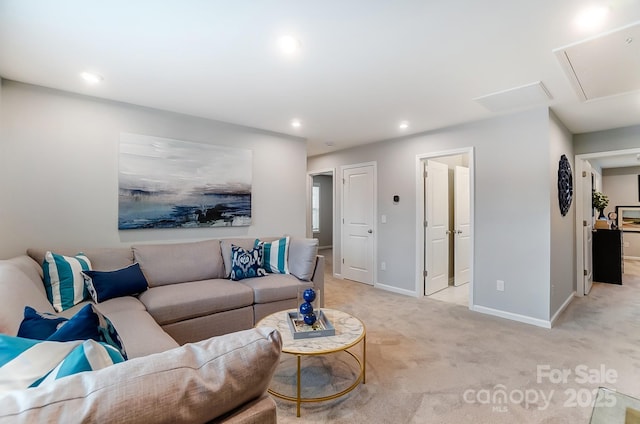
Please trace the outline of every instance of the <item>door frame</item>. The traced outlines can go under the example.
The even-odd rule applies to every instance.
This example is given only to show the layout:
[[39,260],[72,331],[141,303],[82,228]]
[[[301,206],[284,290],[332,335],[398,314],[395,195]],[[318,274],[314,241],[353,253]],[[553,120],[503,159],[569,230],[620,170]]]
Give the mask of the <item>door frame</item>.
[[[341,273],[342,273],[342,258],[344,254],[344,240],[345,236],[344,225],[344,185],[343,177],[345,169],[361,168],[359,167],[373,166],[373,240],[372,257],[373,287],[377,287],[378,283],[378,271],[377,273],[378,264],[377,260],[378,224],[377,206],[378,202],[377,168],[377,162],[375,161],[368,162],[345,165],[340,166],[340,179],[343,184],[340,184],[340,255],[339,261]],[[334,268],[336,262],[334,260]]]
[[424,266],[424,247],[425,243],[424,230],[424,181],[423,170],[421,165],[424,160],[448,156],[452,156],[465,154],[468,155],[469,169],[470,215],[470,271],[469,292],[469,308],[472,309],[474,305],[474,261],[475,257],[474,250],[475,216],[475,169],[474,146],[461,148],[420,154],[416,155],[415,166],[416,214],[416,223],[415,227],[416,241],[415,297],[424,297],[424,278],[423,274]]
[[583,199],[582,192],[582,178],[577,176],[582,174],[582,163],[586,160],[613,156],[628,155],[633,155],[640,154],[640,148],[634,148],[632,149],[627,149],[599,152],[580,154],[575,155],[574,165],[576,169],[575,174],[575,207],[576,215],[575,224],[576,254],[576,296],[580,297],[584,296],[583,272],[584,266],[583,255],[577,253],[583,252],[584,246],[584,240],[582,226],[583,217],[582,212],[583,202],[591,200],[589,199]]
[[[335,247],[336,239],[336,192],[337,188],[336,179],[336,168],[327,168],[307,172],[307,196],[306,233],[306,238],[313,238],[312,219],[312,199],[313,177],[319,175],[326,175],[330,173],[332,177],[332,213],[331,211],[332,219],[332,263],[336,264],[336,251]],[[332,271],[334,276],[337,275],[334,268]]]

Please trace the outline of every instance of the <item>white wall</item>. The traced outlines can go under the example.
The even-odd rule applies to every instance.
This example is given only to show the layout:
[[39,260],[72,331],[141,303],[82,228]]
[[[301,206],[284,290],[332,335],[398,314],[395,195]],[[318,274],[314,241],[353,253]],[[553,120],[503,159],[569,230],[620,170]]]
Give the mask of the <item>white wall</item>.
[[[503,312],[543,321],[549,320],[550,254],[550,218],[551,200],[549,132],[549,116],[547,107],[534,110],[387,141],[335,153],[308,158],[308,172],[351,164],[375,161],[378,167],[378,213],[387,215],[387,224],[378,223],[378,262],[386,261],[386,271],[382,271],[377,263],[377,279],[379,283],[404,291],[415,292],[416,196],[416,155],[475,146],[475,177],[474,302],[486,311]],[[496,291],[496,280],[505,280],[505,292]],[[337,192],[336,209],[340,213],[341,192]],[[397,206],[392,200],[394,193],[401,197]],[[335,263],[335,272],[340,273],[340,263]],[[335,243],[340,258],[339,237]],[[340,228],[336,228],[336,238],[340,236]]]
[[[630,167],[626,168],[603,169],[603,191],[610,199],[606,212],[615,211],[616,206],[640,206],[640,202],[638,198],[638,175],[640,175],[640,167]],[[623,253],[625,257],[640,258],[640,233],[623,232]]]
[[582,154],[631,149],[637,149],[640,144],[640,125],[633,126],[595,132],[579,134],[574,135],[574,150],[576,155]]
[[[304,236],[306,205],[306,146],[304,140],[220,122],[62,92],[5,80],[2,84],[2,120],[0,124],[0,175],[2,204],[0,208],[0,258],[21,254],[29,247],[68,247],[75,248],[124,245],[140,242],[189,240],[236,236],[261,236],[287,234]],[[252,223],[251,227],[144,230],[117,231],[118,200],[118,146],[121,131],[188,141],[240,147],[253,150]]]
[[574,180],[576,179],[572,135],[554,114],[550,111],[550,167],[549,174],[551,203],[550,208],[551,225],[550,234],[550,247],[551,251],[550,262],[550,276],[551,280],[550,293],[550,316],[552,317],[560,311],[561,307],[571,299],[575,290],[576,277],[575,272],[575,213],[576,209],[574,200],[566,216],[562,216],[560,211],[557,186],[559,161],[562,154],[566,155],[571,165]]

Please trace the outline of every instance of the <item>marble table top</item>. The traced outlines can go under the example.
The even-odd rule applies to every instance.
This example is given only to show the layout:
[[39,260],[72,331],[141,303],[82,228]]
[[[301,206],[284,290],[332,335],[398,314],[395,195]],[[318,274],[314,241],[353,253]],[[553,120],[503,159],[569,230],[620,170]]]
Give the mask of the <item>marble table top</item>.
[[364,324],[357,318],[347,313],[332,309],[322,308],[322,311],[335,328],[335,335],[311,338],[299,339],[294,339],[287,321],[287,313],[296,311],[295,309],[284,311],[280,311],[267,316],[257,323],[255,327],[270,327],[275,328],[281,333],[283,344],[283,352],[291,354],[306,355],[314,355],[334,352],[347,349],[356,344],[366,336]]

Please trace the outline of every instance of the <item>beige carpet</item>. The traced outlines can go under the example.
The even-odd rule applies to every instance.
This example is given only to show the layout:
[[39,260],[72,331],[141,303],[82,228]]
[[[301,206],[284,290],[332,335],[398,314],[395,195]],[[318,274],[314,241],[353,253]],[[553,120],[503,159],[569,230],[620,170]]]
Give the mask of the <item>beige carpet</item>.
[[[341,399],[313,404],[303,404],[301,418],[295,418],[295,403],[277,400],[280,423],[546,423],[589,423],[595,390],[600,386],[606,386],[631,395],[640,396],[640,262],[626,261],[624,285],[595,284],[589,296],[575,299],[553,329],[545,329],[472,312],[463,306],[425,298],[417,299],[383,291],[358,283],[326,277],[326,306],[346,311],[360,318],[367,325],[367,382]],[[331,372],[343,378],[351,373],[349,358],[344,355],[304,362],[307,395],[318,395],[346,383],[344,378],[330,379],[326,375]],[[273,384],[294,386],[293,360],[283,362]],[[570,373],[563,382],[551,382],[546,373],[538,382],[538,367],[545,367],[551,374]]]

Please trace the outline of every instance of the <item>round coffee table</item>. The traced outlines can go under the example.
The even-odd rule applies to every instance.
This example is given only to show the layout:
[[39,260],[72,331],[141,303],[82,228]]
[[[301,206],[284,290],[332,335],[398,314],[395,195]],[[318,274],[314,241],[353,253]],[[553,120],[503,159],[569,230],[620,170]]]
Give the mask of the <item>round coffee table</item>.
[[[296,310],[280,311],[267,316],[257,323],[255,327],[272,327],[278,329],[283,340],[282,352],[288,354],[295,355],[297,359],[297,379],[296,396],[289,396],[269,389],[269,393],[281,399],[297,402],[297,416],[300,417],[300,407],[303,402],[320,402],[338,398],[352,391],[361,383],[366,384],[366,330],[364,324],[357,318],[347,313],[335,309],[322,308],[322,311],[335,329],[335,335],[298,339],[294,339],[288,323],[288,313]],[[358,363],[359,371],[354,382],[347,388],[337,393],[315,398],[301,398],[301,357],[308,356],[326,355],[343,351],[347,353]],[[347,350],[362,342],[361,356]]]

